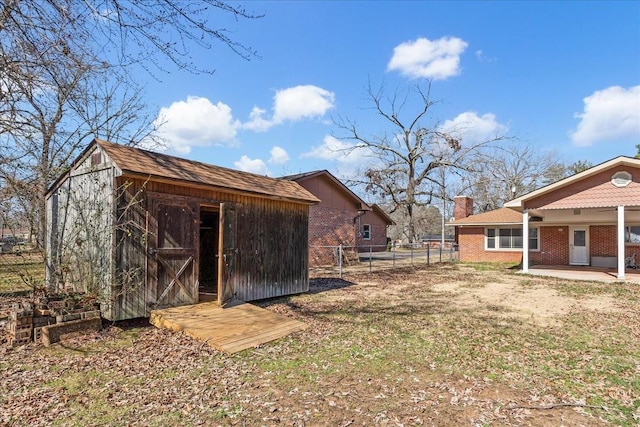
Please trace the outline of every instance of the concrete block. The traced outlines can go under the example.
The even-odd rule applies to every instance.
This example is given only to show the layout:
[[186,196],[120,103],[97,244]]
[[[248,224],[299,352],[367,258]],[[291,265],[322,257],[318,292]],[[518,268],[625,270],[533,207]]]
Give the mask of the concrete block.
[[90,331],[97,331],[101,330],[102,322],[101,317],[96,318],[82,319],[42,327],[42,341],[45,346],[58,342],[64,339],[64,336],[69,334]]

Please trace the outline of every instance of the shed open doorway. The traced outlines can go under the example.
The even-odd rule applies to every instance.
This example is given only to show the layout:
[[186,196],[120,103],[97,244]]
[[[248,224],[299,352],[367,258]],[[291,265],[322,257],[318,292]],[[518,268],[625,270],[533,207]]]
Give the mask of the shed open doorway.
[[201,207],[200,212],[199,247],[199,302],[216,301],[218,297],[217,293],[218,289],[219,231],[220,214],[218,208],[208,207]]

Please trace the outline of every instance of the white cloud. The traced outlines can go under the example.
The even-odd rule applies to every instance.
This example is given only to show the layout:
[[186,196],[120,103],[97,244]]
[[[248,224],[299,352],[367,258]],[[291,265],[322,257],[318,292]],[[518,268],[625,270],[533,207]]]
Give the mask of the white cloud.
[[356,144],[342,141],[328,135],[324,139],[322,144],[318,146],[314,146],[311,150],[301,155],[302,158],[315,158],[337,163],[335,169],[340,176],[351,176],[358,173],[362,168],[374,165],[379,162],[370,149],[365,147],[358,147]]
[[243,155],[240,160],[234,162],[234,166],[241,171],[248,172],[261,175],[270,175],[270,172],[266,165],[262,160],[258,159],[251,159],[247,156]]
[[280,165],[284,164],[290,159],[288,153],[282,148],[278,146],[275,146],[271,149],[270,154],[271,156],[269,160],[269,163]]
[[334,107],[335,94],[319,87],[311,85],[303,85],[277,91],[274,100],[274,120],[278,123],[282,122],[286,120],[294,121],[306,118],[314,118],[323,116],[329,110]]
[[254,107],[251,112],[249,116],[249,121],[243,124],[243,128],[244,128],[258,132],[262,132],[266,131],[273,125],[272,121],[264,119],[263,116],[267,111],[258,107]]
[[626,139],[640,139],[640,85],[628,88],[614,86],[595,92],[591,95],[584,98],[584,111],[573,116],[581,120],[574,131],[570,132],[570,136],[574,144],[578,146],[589,146],[598,141],[612,141]]
[[457,138],[461,139],[463,144],[472,145],[495,138],[497,136],[504,136],[508,130],[508,127],[498,122],[495,115],[491,113],[486,113],[480,116],[475,112],[464,112],[455,117],[453,120],[446,120],[440,127],[441,131],[448,133]]
[[262,109],[258,107],[254,107],[249,117],[249,121],[244,124],[244,128],[258,132],[262,132],[267,130],[273,126],[288,121],[299,121],[305,119],[310,119],[319,118],[325,115],[330,109],[334,107],[335,95],[334,93],[313,85],[303,85],[295,87],[279,90],[274,94],[273,115],[271,119],[265,119],[266,110]]
[[460,73],[459,62],[460,64],[460,56],[469,44],[463,40],[455,37],[444,37],[433,41],[426,38],[420,38],[414,41],[405,42],[395,47],[393,55],[387,66],[387,71],[398,71],[402,74],[411,78],[427,78],[437,80],[443,80],[456,75]]
[[226,145],[233,145],[237,131],[241,125],[239,121],[234,119],[229,106],[221,102],[214,104],[204,97],[190,96],[184,101],[173,102],[169,107],[162,108],[155,122],[156,125],[161,125],[159,133],[167,142],[168,148],[182,154],[189,153],[192,147],[197,146]]

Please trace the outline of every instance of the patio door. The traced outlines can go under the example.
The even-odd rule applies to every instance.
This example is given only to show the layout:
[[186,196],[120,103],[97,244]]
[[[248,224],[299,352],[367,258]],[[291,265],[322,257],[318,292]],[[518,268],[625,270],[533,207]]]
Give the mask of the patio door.
[[589,265],[588,235],[588,228],[584,227],[570,227],[569,256],[571,265]]

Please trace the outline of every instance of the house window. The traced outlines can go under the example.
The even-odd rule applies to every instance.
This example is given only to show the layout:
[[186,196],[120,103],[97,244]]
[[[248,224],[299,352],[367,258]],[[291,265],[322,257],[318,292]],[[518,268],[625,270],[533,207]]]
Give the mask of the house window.
[[487,249],[496,249],[496,239],[495,241],[496,233],[496,229],[487,229],[486,232],[487,233],[486,244]]
[[[488,228],[486,231],[486,249],[496,250],[505,249],[523,249],[523,239],[522,228]],[[539,250],[539,241],[538,228],[529,228],[529,250]]]
[[371,227],[369,224],[365,224],[364,223],[363,228],[362,236],[364,240],[370,240],[371,238]]
[[632,176],[629,172],[623,171],[619,171],[621,172],[618,172],[613,175],[611,180],[613,185],[617,187],[625,187],[629,185],[632,181]]
[[629,227],[625,227],[625,242],[627,243],[640,244],[640,226],[627,226]]
[[539,241],[538,232],[538,228],[529,228],[529,249],[534,251],[539,249],[538,243]]

